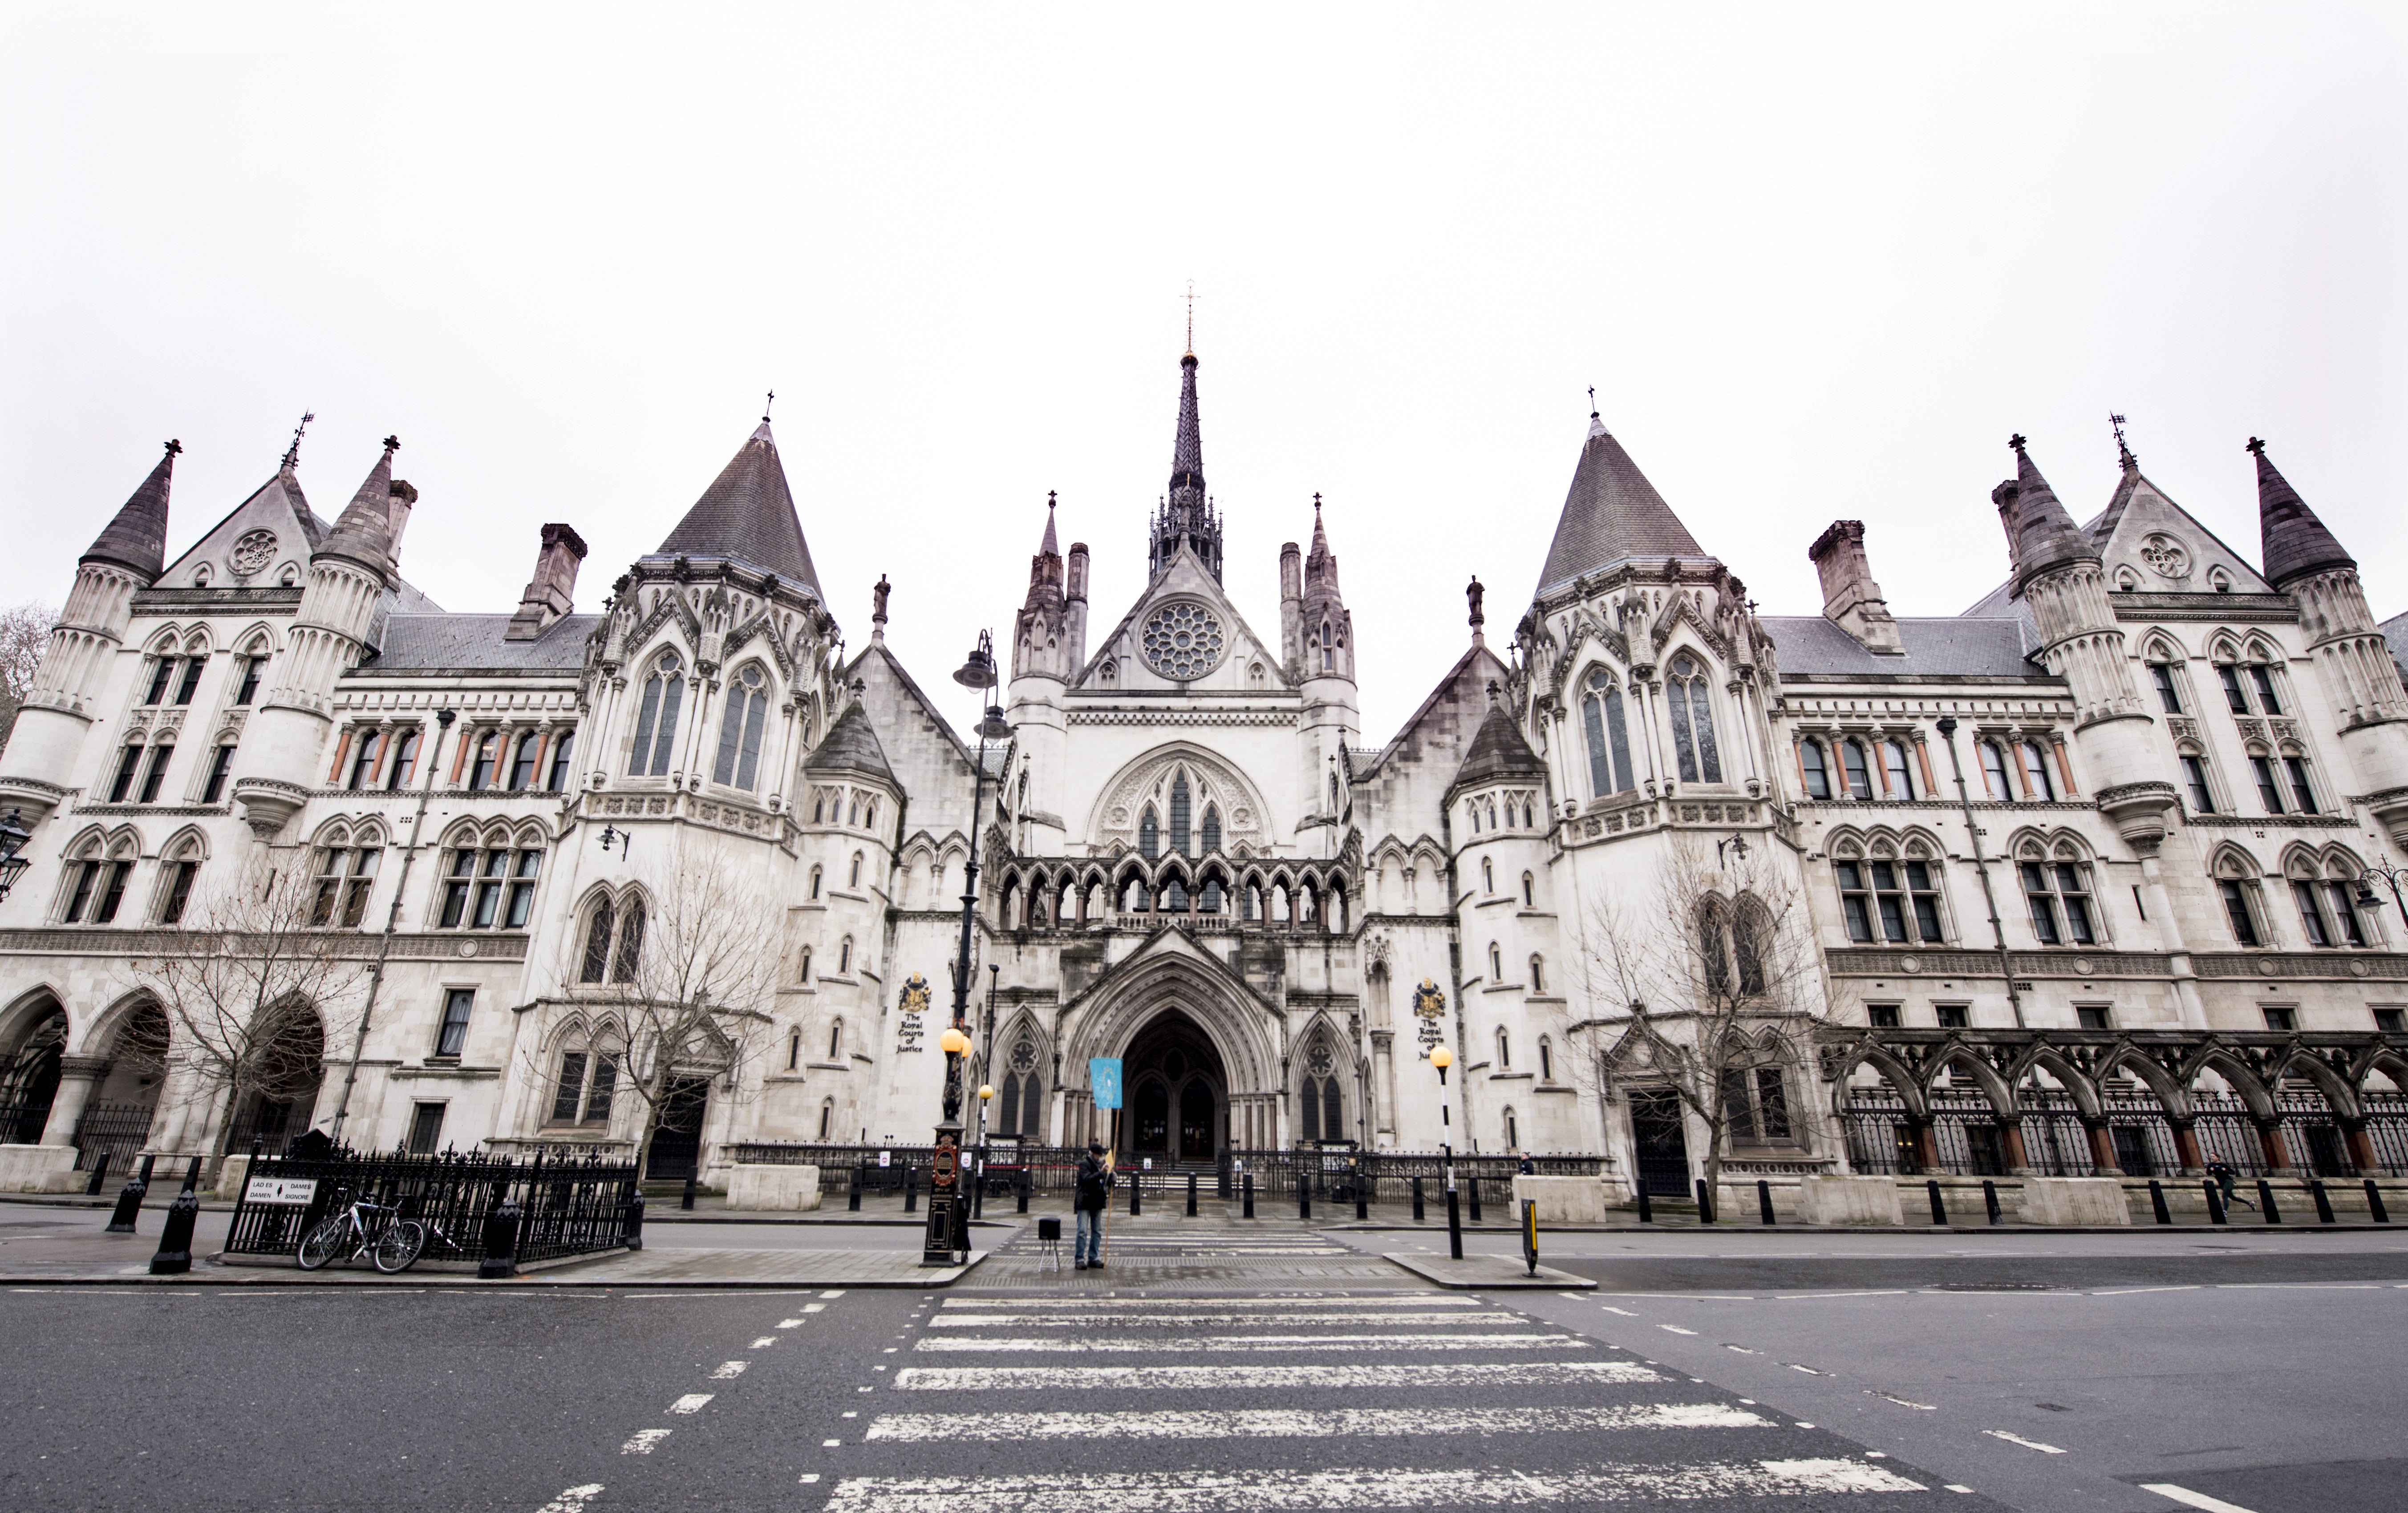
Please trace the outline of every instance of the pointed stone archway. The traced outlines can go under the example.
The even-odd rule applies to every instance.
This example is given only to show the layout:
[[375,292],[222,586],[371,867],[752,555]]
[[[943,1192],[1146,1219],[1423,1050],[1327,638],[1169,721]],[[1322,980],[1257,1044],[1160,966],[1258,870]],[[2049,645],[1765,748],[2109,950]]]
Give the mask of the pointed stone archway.
[[[1131,1153],[1188,1160],[1209,1160],[1226,1150],[1276,1142],[1283,1135],[1280,1108],[1282,1052],[1278,1014],[1233,971],[1177,929],[1164,929],[1064,1007],[1065,1092],[1074,1101],[1065,1131],[1074,1143],[1111,1135],[1110,1120],[1096,1119],[1086,1077],[1090,1058],[1118,1058],[1124,1062],[1124,1091],[1129,1102],[1123,1139]],[[1148,1077],[1163,1106],[1148,1112],[1163,1127],[1154,1149],[1137,1151],[1137,1092]],[[1200,1146],[1208,1134],[1212,1147],[1208,1156],[1180,1156],[1182,1145]],[[1191,1139],[1186,1131],[1194,1124],[1207,1126]]]
[[1164,1163],[1211,1163],[1228,1141],[1226,1075],[1211,1038],[1182,1009],[1165,1009],[1145,1024],[1123,1053],[1125,1085],[1129,1091],[1124,1146],[1131,1156]]

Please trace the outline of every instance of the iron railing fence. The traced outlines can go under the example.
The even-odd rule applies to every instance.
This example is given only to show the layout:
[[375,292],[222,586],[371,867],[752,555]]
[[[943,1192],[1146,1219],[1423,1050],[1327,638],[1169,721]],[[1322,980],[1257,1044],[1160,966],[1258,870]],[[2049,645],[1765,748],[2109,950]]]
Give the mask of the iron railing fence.
[[19,1101],[0,1104],[0,1144],[38,1144],[47,1122],[51,1101],[46,1098],[36,1102]]
[[[1938,1174],[1976,1177],[2007,1175],[2009,1154],[2002,1123],[1985,1096],[1944,1093],[1929,1100]],[[1886,1093],[1858,1092],[1840,1115],[1853,1168],[1863,1174],[1922,1175],[1901,1100]],[[2019,1127],[2029,1169],[2042,1176],[2089,1176],[2095,1169],[2083,1121],[2070,1094],[2027,1092]],[[2109,1136],[2121,1171],[2134,1177],[2178,1175],[2183,1166],[2172,1124],[2153,1094],[2112,1094],[2104,1100]],[[2280,1133],[2291,1167],[2318,1177],[2345,1177],[2356,1172],[2343,1131],[2326,1100],[2316,1092],[2285,1092],[2276,1099]],[[2229,1093],[2195,1095],[2193,1131],[2204,1163],[2228,1164],[2243,1176],[2259,1176],[2272,1171],[2256,1121],[2243,1099]],[[2392,1176],[2408,1175],[2408,1094],[2364,1094],[2368,1135],[2379,1168]]]
[[339,1151],[322,1160],[263,1157],[252,1162],[248,1178],[314,1181],[315,1189],[307,1204],[265,1204],[249,1202],[250,1182],[238,1197],[224,1249],[233,1254],[293,1254],[316,1222],[363,1195],[398,1206],[403,1215],[428,1226],[427,1260],[475,1261],[482,1256],[484,1220],[507,1200],[521,1209],[515,1256],[521,1264],[607,1250],[623,1246],[638,1189],[635,1165],[599,1159],[560,1159],[541,1151],[529,1161],[451,1152],[424,1156]]
[[155,1112],[155,1105],[125,1105],[88,1104],[80,1116],[72,1140],[78,1151],[77,1169],[92,1171],[106,1159],[109,1172],[123,1173],[146,1145]]

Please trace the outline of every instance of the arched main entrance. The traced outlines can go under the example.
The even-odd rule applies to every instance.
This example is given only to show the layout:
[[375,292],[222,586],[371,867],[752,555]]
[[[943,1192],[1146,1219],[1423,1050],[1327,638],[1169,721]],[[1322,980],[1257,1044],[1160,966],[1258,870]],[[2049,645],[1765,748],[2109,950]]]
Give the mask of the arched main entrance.
[[1133,1155],[1165,1161],[1209,1163],[1217,1157],[1226,1129],[1226,1080],[1221,1058],[1211,1038],[1183,1012],[1168,1009],[1147,1022],[1133,1038],[1123,1056],[1131,1122],[1127,1149]]

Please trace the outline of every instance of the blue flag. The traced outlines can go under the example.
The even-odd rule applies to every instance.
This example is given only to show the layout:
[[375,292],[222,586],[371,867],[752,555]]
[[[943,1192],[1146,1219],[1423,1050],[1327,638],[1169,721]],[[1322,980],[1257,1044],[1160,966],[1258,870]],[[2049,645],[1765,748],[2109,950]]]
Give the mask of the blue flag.
[[1122,1106],[1122,1082],[1123,1063],[1120,1058],[1091,1058],[1089,1064],[1095,1107],[1101,1109],[1119,1109]]

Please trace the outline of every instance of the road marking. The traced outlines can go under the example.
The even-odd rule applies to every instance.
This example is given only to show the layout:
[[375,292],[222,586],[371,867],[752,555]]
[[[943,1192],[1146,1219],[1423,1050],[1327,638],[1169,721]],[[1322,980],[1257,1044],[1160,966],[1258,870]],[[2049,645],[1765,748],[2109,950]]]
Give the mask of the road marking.
[[542,1506],[538,1513],[580,1513],[592,1499],[603,1491],[603,1485],[597,1483],[567,1488],[558,1496]]
[[823,1440],[823,1448],[837,1448],[841,1446],[841,1440],[834,1438]]
[[1805,1294],[1775,1294],[1776,1300],[1787,1301],[1792,1300],[1894,1295],[1904,1295],[1911,1291],[1902,1289],[1823,1292]]
[[1924,1404],[1904,1398],[1900,1396],[1878,1390],[1867,1390],[1867,1393],[1913,1409],[1927,1411],[1936,1411],[1936,1406]]
[[1805,1374],[1820,1376],[1828,1376],[1832,1374],[1797,1363],[1782,1363],[1789,1369],[1796,1370]]
[[[1431,1296],[1416,1292],[1397,1292],[1371,1296],[1334,1297],[1312,1295],[1209,1300],[1212,1307],[1280,1311],[1304,1305],[1319,1309],[1346,1307],[1426,1309],[1441,1307],[1471,1309],[1488,1306],[1477,1297]],[[1197,1306],[1203,1299],[1107,1297],[1089,1300],[1056,1297],[1010,1298],[948,1298],[939,1305],[939,1312],[1028,1307],[1051,1310],[1078,1307],[1117,1310],[1146,1308],[1169,1309]]]
[[[827,1300],[838,1299],[846,1294],[843,1289],[822,1291],[819,1294],[820,1298]],[[817,1311],[814,1309],[810,1309],[807,1307],[807,1311]]]
[[1698,1332],[1674,1325],[1667,1324],[1660,1324],[1656,1326],[1661,1330],[1682,1335],[1693,1336],[1697,1335]]
[[806,1321],[799,1317],[781,1320],[776,1327],[781,1330],[789,1330],[799,1327]]
[[2198,1284],[2177,1286],[2166,1286],[2097,1291],[2091,1295],[2109,1296],[2153,1292],[2200,1290]]
[[2382,1284],[2214,1284],[2218,1290],[2382,1290]]
[[749,1363],[742,1360],[736,1360],[724,1363],[710,1374],[710,1379],[724,1380],[738,1377],[747,1369]]
[[654,1447],[672,1433],[667,1429],[647,1429],[638,1431],[622,1447],[622,1454],[650,1454]]
[[842,1413],[841,1417],[848,1420],[856,1419],[860,1416],[857,1411],[847,1411]]
[[897,1391],[1148,1390],[1261,1390],[1298,1388],[1340,1391],[1359,1389],[1622,1384],[1665,1380],[1658,1373],[1627,1361],[1455,1364],[1069,1366],[908,1368],[896,1376]]
[[1973,1491],[1971,1487],[1956,1484],[1944,1484],[1942,1489],[1951,1492],[1971,1494]]
[[1681,1466],[1600,1464],[1536,1476],[1487,1468],[1406,1470],[1382,1467],[1206,1472],[1050,1473],[986,1477],[943,1476],[846,1478],[824,1505],[828,1513],[1218,1513],[1266,1508],[1333,1510],[1365,1508],[1566,1505],[1674,1499],[1923,1491],[1923,1484],[1861,1462],[1833,1459],[1711,1463]]
[[1635,1318],[1640,1316],[1630,1311],[1610,1306],[1605,1306],[1603,1311],[1628,1318]]
[[1254,1315],[1230,1312],[1207,1313],[973,1314],[940,1315],[928,1320],[931,1327],[962,1328],[1015,1325],[1040,1327],[1124,1325],[1259,1326],[1270,1324],[1338,1326],[1520,1323],[1525,1321],[1513,1313],[1393,1312],[1375,1315],[1304,1313]]
[[1757,1350],[1726,1343],[1724,1349],[1746,1355],[1757,1355],[1763,1353]]
[[[824,1311],[826,1305],[823,1302],[803,1304],[801,1311],[807,1315]],[[822,1297],[832,1297],[839,1294],[823,1292]]]
[[949,1414],[883,1415],[873,1423],[867,1438],[903,1441],[987,1440],[999,1441],[1107,1438],[1202,1440],[1261,1437],[1302,1438],[1588,1432],[1647,1429],[1772,1427],[1774,1421],[1757,1414],[1715,1404],[1661,1404],[1593,1407],[1283,1410],[1280,1409],[1172,1412]]
[[666,1411],[670,1414],[688,1415],[695,1413],[710,1401],[715,1393],[690,1393],[680,1396]]
[[800,1476],[799,1480],[801,1484],[814,1484],[822,1480],[819,1473],[807,1473]]
[[932,1335],[915,1343],[913,1349],[922,1352],[1016,1352],[1118,1353],[1138,1352],[1177,1354],[1296,1350],[1351,1351],[1589,1348],[1592,1342],[1564,1335],[1513,1334],[1486,1335],[1209,1335],[1164,1339],[1108,1337],[1083,1338],[989,1338]]
[[2139,1485],[2145,1490],[2206,1513],[2252,1513],[2248,1508],[2171,1483],[2144,1483]]
[[764,1335],[755,1339],[748,1349],[757,1349],[773,1346],[777,1343],[777,1335]]
[[2010,1432],[1996,1430],[1984,1430],[1985,1434],[2038,1451],[2054,1455],[2067,1453],[2063,1449],[2026,1438]]

